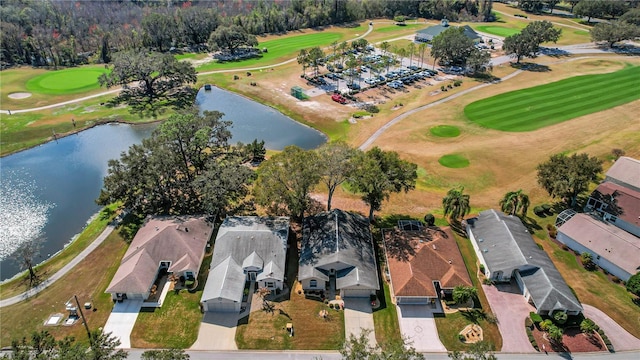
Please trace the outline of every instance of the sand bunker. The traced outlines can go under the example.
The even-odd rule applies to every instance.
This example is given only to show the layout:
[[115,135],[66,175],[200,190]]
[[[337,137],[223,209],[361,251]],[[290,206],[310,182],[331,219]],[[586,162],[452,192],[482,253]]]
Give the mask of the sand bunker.
[[31,93],[23,92],[15,92],[17,93],[12,93],[8,95],[9,98],[14,99],[22,99],[27,98],[32,96],[32,94]]

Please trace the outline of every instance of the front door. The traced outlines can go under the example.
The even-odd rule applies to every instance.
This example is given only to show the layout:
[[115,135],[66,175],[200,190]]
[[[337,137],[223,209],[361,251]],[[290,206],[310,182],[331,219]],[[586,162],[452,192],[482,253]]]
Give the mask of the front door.
[[249,281],[255,281],[256,279],[256,272],[248,272]]

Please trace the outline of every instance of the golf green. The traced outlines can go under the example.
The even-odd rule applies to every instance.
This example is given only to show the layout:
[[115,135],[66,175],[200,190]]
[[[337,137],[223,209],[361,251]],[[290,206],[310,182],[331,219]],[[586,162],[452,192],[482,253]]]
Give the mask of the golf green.
[[463,168],[469,166],[470,163],[468,159],[463,156],[459,154],[449,154],[441,157],[438,161],[441,165],[446,167],[453,168]]
[[483,25],[479,26],[474,27],[479,31],[485,33],[506,37],[520,32],[520,30],[519,29],[515,29],[498,26],[486,25]]
[[454,126],[446,125],[440,125],[430,128],[430,133],[435,136],[440,137],[456,137],[460,135],[460,129]]
[[467,118],[480,125],[489,128],[504,131],[518,132],[531,131],[578,117],[612,108],[635,100],[640,99],[640,93],[638,85],[640,81],[640,65],[623,69],[612,73],[578,76],[547,84],[502,94],[474,102],[466,106],[464,112]]
[[109,71],[103,67],[90,66],[92,67],[82,67],[51,71],[28,80],[25,85],[28,90],[34,93],[38,93],[56,95],[79,93],[99,88],[98,77],[103,74]]

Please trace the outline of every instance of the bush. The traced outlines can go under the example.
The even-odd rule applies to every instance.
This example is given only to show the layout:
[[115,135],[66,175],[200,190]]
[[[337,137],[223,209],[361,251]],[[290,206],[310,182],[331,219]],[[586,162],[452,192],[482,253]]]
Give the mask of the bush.
[[597,331],[600,336],[603,337],[605,336],[605,334],[603,330],[602,329],[598,329]]
[[552,321],[553,320],[547,319],[538,323],[539,326],[542,331],[547,331],[551,329],[553,325],[554,326],[555,326]]
[[452,84],[448,84],[447,87],[447,88],[452,89],[453,87],[453,85]]
[[626,287],[627,291],[628,291],[636,295],[636,296],[640,296],[640,272],[630,277],[626,283]]
[[533,210],[533,211],[536,215],[540,215],[544,213],[545,212],[543,208],[540,206],[535,206]]
[[568,318],[568,316],[565,312],[561,311],[554,311],[553,314],[553,318],[555,323],[559,325],[562,325],[566,323]]
[[537,247],[541,250],[544,250],[542,245],[540,243],[536,243]]
[[367,104],[365,107],[365,110],[372,114],[381,112],[380,111],[380,109],[375,105],[371,104]]
[[550,212],[552,208],[551,205],[547,204],[544,204],[540,206],[544,209],[545,212]]
[[479,267],[480,272],[483,274],[485,274],[485,268],[484,264],[480,264]]
[[533,323],[531,319],[530,318],[526,318],[525,321],[525,327],[527,328],[528,334],[531,330],[532,325],[533,327]]
[[435,218],[434,215],[429,213],[424,216],[424,221],[427,226],[434,226],[435,222]]
[[613,276],[612,279],[613,282],[617,284],[620,284],[621,283],[621,279],[616,276]]
[[458,340],[462,342],[465,342],[466,340],[465,336],[461,334],[458,334]]
[[533,323],[537,324],[543,321],[542,317],[538,314],[534,312],[530,312],[530,319],[531,319]]
[[562,248],[564,251],[568,251],[569,250],[568,246],[563,244],[562,247]]
[[443,84],[441,87],[441,91],[447,91],[447,89]]
[[462,82],[461,80],[455,80],[453,84],[453,86],[457,87],[461,86]]
[[581,257],[581,261],[584,268],[589,271],[592,271],[596,269],[596,265],[593,260],[593,258],[591,254],[587,252],[583,252],[580,256]]

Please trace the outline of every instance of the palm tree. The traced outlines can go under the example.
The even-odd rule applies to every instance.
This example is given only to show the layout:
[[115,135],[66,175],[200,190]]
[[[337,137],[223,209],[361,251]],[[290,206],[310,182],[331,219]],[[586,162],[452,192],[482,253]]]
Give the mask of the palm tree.
[[380,46],[383,52],[383,56],[386,55],[391,45],[390,45],[388,41],[383,41]]
[[477,289],[474,287],[456,286],[453,291],[452,296],[454,301],[459,304],[467,303],[471,299],[477,296]]
[[555,325],[551,325],[548,330],[548,335],[550,339],[558,344],[562,344],[563,331],[561,328]]
[[340,65],[343,65],[345,53],[348,48],[348,44],[345,40],[344,42],[340,43],[338,47],[338,49],[340,52]]
[[306,70],[308,63],[308,53],[306,49],[301,49],[297,57],[297,62],[302,65],[303,71],[302,77],[306,76]]
[[470,196],[467,194],[463,194],[464,190],[464,187],[460,187],[458,188],[450,189],[447,193],[447,195],[443,198],[442,203],[444,211],[444,215],[449,217],[449,222],[457,222],[470,212]]
[[420,54],[421,58],[421,67],[425,68],[424,67],[424,56],[427,48],[427,44],[423,42],[421,42],[418,46],[418,50]]
[[530,202],[529,198],[527,194],[523,193],[522,188],[517,191],[513,191],[507,192],[504,196],[500,201],[501,209],[504,213],[507,213],[511,215],[516,215],[520,212],[522,217],[526,216]]
[[413,66],[412,65],[413,56],[415,52],[416,48],[416,46],[414,42],[411,42],[408,47],[408,51],[410,58],[410,63],[409,67]]

